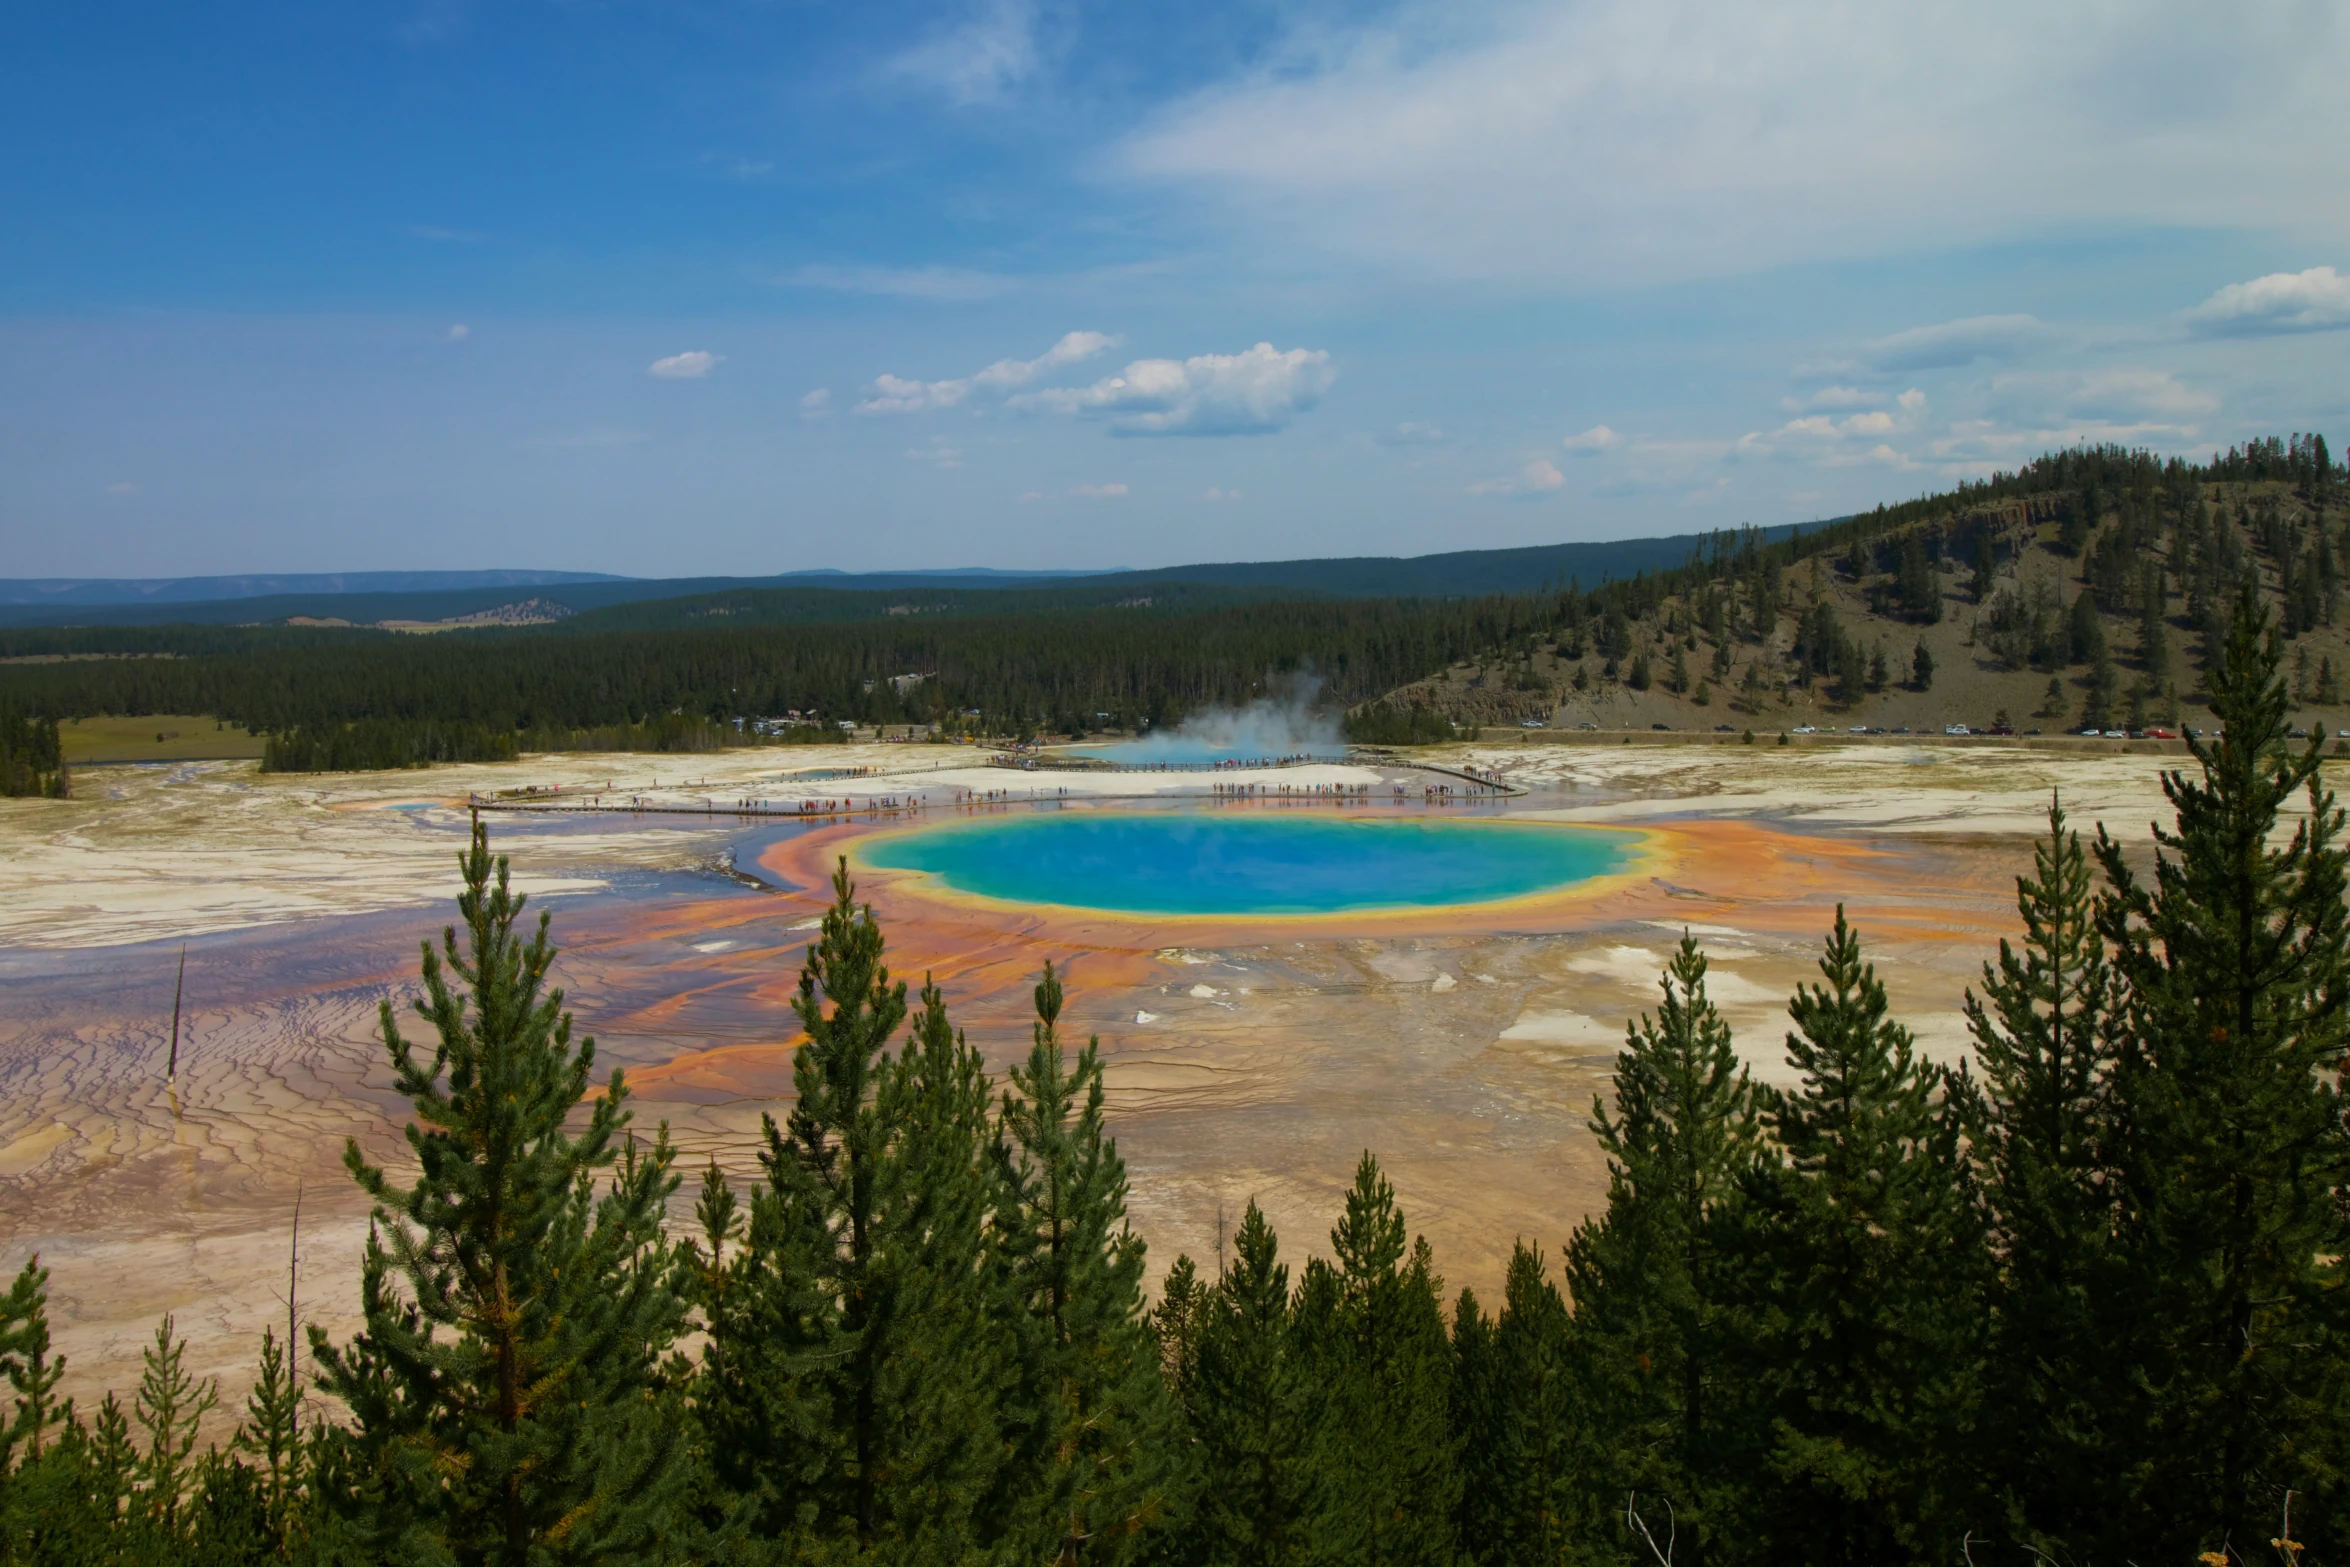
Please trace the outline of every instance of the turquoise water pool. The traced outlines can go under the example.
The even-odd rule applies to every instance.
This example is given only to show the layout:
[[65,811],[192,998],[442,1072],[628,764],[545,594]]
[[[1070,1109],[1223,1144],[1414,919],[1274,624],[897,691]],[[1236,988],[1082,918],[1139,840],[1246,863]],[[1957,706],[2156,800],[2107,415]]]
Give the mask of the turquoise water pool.
[[1497,901],[1565,888],[1621,869],[1635,850],[1638,835],[1618,830],[1482,821],[1174,813],[1122,814],[1071,811],[948,823],[867,839],[859,856],[877,869],[925,872],[952,891],[1010,903],[1073,906],[1121,913],[1210,916],[1335,914]]

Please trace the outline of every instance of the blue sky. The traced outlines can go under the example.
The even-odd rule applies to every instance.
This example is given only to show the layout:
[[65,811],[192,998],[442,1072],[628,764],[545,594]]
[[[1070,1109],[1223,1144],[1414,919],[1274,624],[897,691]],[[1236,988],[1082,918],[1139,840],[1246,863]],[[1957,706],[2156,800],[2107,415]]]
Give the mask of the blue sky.
[[971,565],[1083,567],[1511,545],[1803,520],[1909,495],[2080,439],[2192,452],[2289,429],[2350,430],[2350,8],[2315,0],[1881,5],[1852,0],[1130,4],[785,0],[475,0],[178,6],[87,0],[0,16],[0,575],[76,575],[534,565],[655,575]]

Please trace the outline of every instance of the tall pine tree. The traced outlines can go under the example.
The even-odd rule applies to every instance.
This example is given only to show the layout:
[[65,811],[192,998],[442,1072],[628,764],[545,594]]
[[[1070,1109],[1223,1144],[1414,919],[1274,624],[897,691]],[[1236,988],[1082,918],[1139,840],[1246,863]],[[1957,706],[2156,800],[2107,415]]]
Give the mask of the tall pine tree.
[[406,1139],[418,1173],[403,1187],[349,1144],[345,1163],[376,1204],[361,1277],[365,1330],[345,1347],[310,1329],[323,1387],[343,1399],[353,1420],[330,1494],[339,1518],[333,1553],[351,1559],[501,1564],[664,1560],[679,1549],[674,1505],[690,1467],[680,1401],[665,1384],[660,1365],[684,1322],[661,1218],[674,1182],[666,1133],[648,1151],[630,1139],[622,1073],[589,1099],[594,1041],[573,1042],[562,991],[546,988],[554,954],[545,913],[527,942],[515,933],[526,900],[509,892],[507,860],[492,857],[479,821],[461,863],[463,944],[454,927],[424,947],[422,1015],[437,1036],[430,1057],[420,1057],[383,1003],[379,1022],[397,1086],[415,1108]]
[[[984,1548],[1002,1447],[998,1409],[1007,1367],[1001,1312],[991,1309],[984,1247],[990,1192],[983,1163],[990,1108],[985,1072],[930,987],[901,1060],[886,1048],[907,1014],[905,984],[891,980],[871,907],[857,905],[844,861],[792,1005],[807,1038],[794,1057],[795,1105],[783,1127],[765,1119],[765,1188],[754,1193],[747,1233],[732,1262],[706,1272],[701,1301],[710,1334],[698,1396],[721,1486],[739,1499],[725,1520],[730,1528],[791,1556],[848,1560],[879,1552],[907,1561],[964,1559]],[[705,1228],[731,1226],[724,1199],[705,1193]]]
[[[2101,922],[2126,994],[2127,1038],[2114,1077],[2122,1124],[2123,1246],[2135,1387],[2129,1472],[2133,1502],[2119,1544],[2144,1558],[2234,1548],[2272,1536],[2289,1490],[2300,1496],[2295,1515],[2342,1541],[2340,1454],[2344,1192],[2350,1181],[2340,1090],[2350,979],[2342,816],[2322,778],[2320,741],[2295,755],[2286,744],[2291,715],[2276,635],[2254,593],[2239,595],[2211,684],[2220,737],[2189,742],[2201,776],[2172,771],[2163,781],[2176,826],[2155,831],[2159,852],[2149,881],[2101,834],[2096,850],[2110,887]],[[2298,798],[2306,813],[2280,844],[2280,819]]]
[[1764,1091],[1765,1116],[1785,1159],[1748,1180],[1755,1231],[1757,1385],[1770,1434],[1767,1471],[1776,1481],[1753,1494],[1750,1528],[1777,1548],[1840,1567],[1946,1560],[1956,1551],[1975,1511],[1962,1468],[1949,1461],[1962,1448],[1980,1376],[1980,1246],[1960,1156],[1961,1107],[1946,1095],[1947,1074],[1917,1057],[1910,1033],[1888,1017],[1885,991],[1839,907],[1815,986],[1799,986],[1789,1008],[1798,1030],[1788,1036],[1788,1061],[1801,1080],[1794,1092]]
[[1310,1263],[1298,1307],[1299,1351],[1329,1399],[1321,1459],[1328,1504],[1321,1517],[1322,1549],[1331,1561],[1377,1566],[1446,1563],[1453,1557],[1460,1481],[1449,1418],[1451,1357],[1432,1260],[1424,1238],[1407,1251],[1405,1219],[1374,1157],[1364,1153],[1332,1241],[1336,1264]]
[[1216,1567],[1300,1567],[1320,1559],[1322,1515],[1329,1502],[1316,1452],[1322,1421],[1322,1399],[1298,1350],[1288,1268],[1278,1260],[1278,1238],[1253,1200],[1236,1235],[1234,1264],[1197,1307],[1192,1379],[1181,1393],[1197,1459],[1197,1498],[1183,1544],[1182,1558]]
[[1615,1069],[1615,1112],[1595,1101],[1592,1128],[1610,1162],[1609,1202],[1603,1217],[1584,1223],[1570,1243],[1567,1270],[1595,1400],[1607,1410],[1613,1437],[1605,1485],[1611,1492],[1637,1490],[1669,1497],[1691,1561],[1701,1564],[1722,1512],[1722,1487],[1740,1485],[1755,1453],[1735,1454],[1719,1396],[1731,1334],[1727,1209],[1762,1157],[1755,1091],[1705,987],[1706,958],[1687,932],[1663,978],[1659,1010],[1630,1027]]
[[1091,1039],[1071,1064],[1056,1029],[1065,996],[1049,962],[1033,996],[1037,1013],[1028,1060],[1011,1071],[1013,1090],[1004,1095],[997,1158],[1000,1193],[995,1220],[997,1254],[1014,1303],[1019,1373],[1013,1436],[1013,1538],[1030,1560],[1050,1557],[1063,1563],[1120,1561],[1133,1555],[1143,1530],[1165,1517],[1172,1480],[1167,1470],[1173,1415],[1141,1293],[1144,1244],[1125,1224],[1126,1175],[1114,1141],[1106,1135],[1100,1042]]
[[2034,873],[2017,880],[2023,939],[2001,942],[1997,961],[1984,966],[1982,997],[1969,993],[1965,1009],[1982,1076],[1982,1114],[1970,1133],[1989,1242],[1997,1261],[1985,1395],[1985,1451],[2020,1538],[2035,1549],[2058,1548],[2084,1560],[2100,1551],[2116,1485],[2109,1419],[2124,1397],[2115,1314],[2126,1308],[2114,1270],[2116,1196],[2112,1078],[2119,1024],[2115,983],[2097,927],[2098,902],[2087,856],[2058,804],[2051,803],[2048,836],[2035,849]]

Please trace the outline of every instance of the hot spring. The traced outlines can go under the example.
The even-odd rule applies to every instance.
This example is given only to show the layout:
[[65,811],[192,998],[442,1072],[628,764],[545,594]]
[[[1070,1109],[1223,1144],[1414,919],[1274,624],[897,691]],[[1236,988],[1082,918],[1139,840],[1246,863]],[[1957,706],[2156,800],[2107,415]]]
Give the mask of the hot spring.
[[949,892],[1017,905],[1075,907],[1123,914],[1212,917],[1346,914],[1493,902],[1557,891],[1623,870],[1637,851],[1641,835],[1623,830],[1508,821],[1169,812],[1060,812],[959,821],[877,835],[862,841],[856,856],[878,870],[921,873]]

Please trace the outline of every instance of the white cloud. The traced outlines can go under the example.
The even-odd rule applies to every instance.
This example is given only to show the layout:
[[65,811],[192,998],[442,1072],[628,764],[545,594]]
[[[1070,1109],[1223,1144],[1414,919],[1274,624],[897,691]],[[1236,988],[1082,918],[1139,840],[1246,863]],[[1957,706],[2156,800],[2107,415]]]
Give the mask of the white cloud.
[[1882,373],[1962,367],[1980,360],[2011,360],[2051,344],[2060,334],[2029,314],[2014,314],[1968,318],[1902,331],[1863,345],[1863,362],[1867,369]]
[[107,484],[104,488],[106,494],[123,497],[135,496],[140,493],[139,486],[126,480]]
[[2325,265],[2296,273],[2277,273],[2223,287],[2184,317],[2190,329],[2202,336],[2254,336],[2350,329],[2350,278]]
[[2172,371],[2135,367],[2078,372],[2012,373],[1993,378],[1990,387],[1992,411],[2009,419],[2051,424],[2097,421],[2180,420],[2218,410],[2217,398],[2181,383]]
[[1327,351],[1302,349],[1281,351],[1264,341],[1241,353],[1199,355],[1185,360],[1141,359],[1088,387],[1048,389],[1013,397],[1013,406],[1111,418],[1115,432],[1128,435],[1222,435],[1267,433],[1283,428],[1296,413],[1313,408],[1337,377]]
[[1817,410],[1837,410],[1880,406],[1885,400],[1883,392],[1842,385],[1830,385],[1816,390],[1804,397],[1789,396],[1781,400],[1781,408],[1791,414]]
[[933,437],[929,445],[907,449],[904,454],[907,459],[928,464],[941,469],[957,469],[963,467],[961,450],[948,443],[944,437]]
[[1118,336],[1089,331],[1072,331],[1065,334],[1043,354],[1031,360],[1000,359],[969,377],[931,382],[907,379],[884,373],[874,381],[874,395],[856,406],[859,414],[882,415],[932,411],[959,406],[976,391],[1002,394],[1028,384],[1049,372],[1082,361],[1123,342]]
[[1395,426],[1393,430],[1374,437],[1380,444],[1393,446],[1432,445],[1443,444],[1448,438],[1445,431],[1431,424],[1417,421],[1405,421]]
[[813,288],[876,296],[909,298],[939,302],[965,302],[1002,296],[1017,286],[1013,279],[973,270],[935,266],[908,268],[869,265],[851,266],[807,264],[771,280],[780,286]]
[[1034,6],[1025,0],[991,0],[959,24],[938,31],[891,62],[890,73],[932,88],[957,105],[970,106],[1000,104],[1038,73],[1041,63]]
[[805,393],[799,401],[800,416],[804,419],[822,418],[832,413],[832,395],[829,388],[819,387]]
[[[1827,466],[1850,466],[1861,461],[1885,461],[1883,438],[1916,430],[1927,401],[1924,392],[1912,387],[1893,399],[1894,408],[1865,408],[1838,418],[1826,413],[1811,413],[1788,421],[1772,432],[1750,432],[1735,443],[1729,454],[1732,458],[1777,456],[1802,458]],[[1848,443],[1871,440],[1879,444],[1865,453],[1855,456]]]
[[1508,478],[1493,478],[1477,481],[1467,487],[1467,494],[1478,495],[1524,496],[1546,493],[1564,487],[1565,477],[1556,466],[1546,460],[1536,459],[1525,464],[1517,476]]
[[460,342],[466,340],[470,335],[471,328],[466,324],[461,322],[450,325],[446,332],[446,340],[450,342]]
[[1227,489],[1216,487],[1211,487],[1202,494],[1203,501],[1212,504],[1229,504],[1239,501],[1242,497],[1242,493],[1236,489]]
[[1624,444],[1624,437],[1603,423],[1561,440],[1561,448],[1578,455],[1593,455],[1618,449]]
[[2350,93],[2350,9],[2303,0],[2125,0],[2053,10],[2035,0],[1979,0],[1971,5],[1865,6],[1850,0],[1585,0],[1573,5],[1513,4],[1479,18],[1429,0],[1408,0],[1351,30],[1333,30],[1309,7],[1294,46],[1249,79],[1210,87],[1176,103],[1114,152],[1121,172],[1198,189],[1247,227],[1423,275],[1528,277],[1567,285],[1645,285],[1829,258],[1888,255],[2098,225],[2241,225],[2350,238]]
[[724,357],[704,350],[691,350],[657,360],[649,366],[649,373],[658,379],[698,379],[706,377]]

